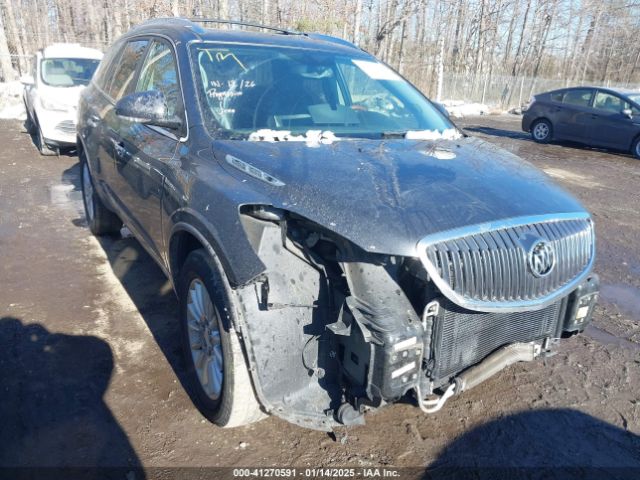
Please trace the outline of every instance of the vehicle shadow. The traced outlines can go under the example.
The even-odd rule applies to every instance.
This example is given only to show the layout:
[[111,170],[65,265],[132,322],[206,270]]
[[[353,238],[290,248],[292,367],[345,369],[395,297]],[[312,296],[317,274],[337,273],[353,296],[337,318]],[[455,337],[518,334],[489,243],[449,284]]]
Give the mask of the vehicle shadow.
[[[181,333],[178,318],[179,306],[170,282],[160,268],[137,240],[124,227],[120,235],[96,237],[106,255],[112,270],[139,312],[181,384],[182,388],[190,395],[192,394],[186,376],[186,366],[183,360],[180,338]],[[80,164],[76,163],[62,173],[62,182],[73,186],[73,192],[81,192]],[[75,227],[88,228],[81,200],[77,206],[79,216],[71,221]]]
[[2,382],[2,393],[0,397],[0,477],[16,479],[25,478],[42,478],[38,471],[48,478],[145,478],[140,462],[128,438],[104,401],[103,396],[108,387],[114,365],[112,350],[106,342],[94,336],[58,334],[50,332],[39,324],[26,324],[14,317],[1,317],[0,322],[0,378]]
[[189,393],[185,364],[182,354],[180,325],[178,321],[179,306],[170,282],[162,271],[138,241],[124,230],[125,236],[103,237],[97,238],[108,259],[112,270],[135,305],[138,311],[146,323],[156,342],[174,371],[184,390]]
[[[463,127],[463,130],[467,132],[496,137],[507,138],[515,140],[521,140],[526,141],[536,146],[536,144],[528,133],[522,131],[518,131],[491,127],[474,125],[473,125]],[[553,141],[551,145],[557,145],[575,150],[600,152],[632,159],[635,158],[630,153],[622,151],[605,149],[605,148],[592,147],[583,144],[567,141]]]
[[518,413],[482,425],[464,434],[445,447],[436,460],[428,466],[425,478],[430,479],[542,479],[578,479],[591,480],[614,479],[640,479],[640,437],[630,432],[578,411],[570,409],[547,409]]
[[486,135],[500,137],[523,140],[531,140],[530,136],[526,132],[522,132],[491,127],[479,126],[465,126],[462,130],[474,133],[478,133]]

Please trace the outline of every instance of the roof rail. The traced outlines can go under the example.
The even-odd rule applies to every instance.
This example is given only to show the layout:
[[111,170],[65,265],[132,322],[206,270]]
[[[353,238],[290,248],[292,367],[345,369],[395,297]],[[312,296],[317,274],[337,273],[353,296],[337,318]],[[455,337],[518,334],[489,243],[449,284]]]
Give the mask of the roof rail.
[[140,23],[134,26],[133,28],[140,26],[152,25],[158,23],[165,23],[169,22],[170,23],[187,24],[191,23],[191,21],[182,17],[156,17],[154,18],[147,19]]
[[356,49],[361,50],[358,46],[353,43],[338,37],[317,33],[310,33],[306,34],[310,39],[314,39],[329,42]]
[[205,18],[188,18],[189,21],[196,23],[201,23],[205,24],[210,23],[232,25],[236,25],[248,27],[258,28],[277,32],[281,34],[288,35],[306,35],[305,33],[281,28],[254,23],[240,21]]

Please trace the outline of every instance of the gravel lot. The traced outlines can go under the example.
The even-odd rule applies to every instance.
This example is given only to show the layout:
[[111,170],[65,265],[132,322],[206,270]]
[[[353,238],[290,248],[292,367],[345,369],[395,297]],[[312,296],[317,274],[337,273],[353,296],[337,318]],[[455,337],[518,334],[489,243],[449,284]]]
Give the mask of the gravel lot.
[[558,354],[545,362],[513,366],[475,389],[451,399],[439,414],[427,417],[408,401],[367,416],[367,425],[339,430],[335,439],[325,433],[305,430],[272,417],[246,428],[225,431],[206,422],[194,408],[181,385],[182,369],[176,318],[177,302],[161,271],[133,238],[95,240],[87,230],[82,209],[76,156],[40,157],[20,122],[0,121],[0,388],[0,466],[95,466],[126,467],[118,478],[163,478],[154,467],[258,466],[366,467],[381,466],[428,468],[441,477],[456,478],[458,467],[484,467],[487,478],[514,477],[505,467],[530,467],[518,472],[532,478],[552,478],[538,468],[562,467],[556,477],[640,478],[640,162],[630,156],[564,145],[538,146],[519,130],[519,116],[469,118],[460,123],[467,131],[515,153],[538,166],[582,200],[594,215],[598,237],[597,271],[602,281],[601,299],[593,325],[586,334],[568,339]]

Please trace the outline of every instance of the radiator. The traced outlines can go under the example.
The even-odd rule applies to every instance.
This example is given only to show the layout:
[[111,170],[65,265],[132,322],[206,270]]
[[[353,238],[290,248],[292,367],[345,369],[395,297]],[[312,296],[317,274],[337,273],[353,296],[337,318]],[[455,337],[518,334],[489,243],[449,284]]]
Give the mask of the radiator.
[[453,375],[479,362],[492,352],[502,346],[516,342],[525,342],[558,336],[559,319],[562,309],[562,300],[537,311],[508,313],[486,313],[467,310],[443,298],[440,302],[440,311],[427,330],[432,332],[430,345],[425,350],[427,354],[427,372],[436,386],[445,382]]

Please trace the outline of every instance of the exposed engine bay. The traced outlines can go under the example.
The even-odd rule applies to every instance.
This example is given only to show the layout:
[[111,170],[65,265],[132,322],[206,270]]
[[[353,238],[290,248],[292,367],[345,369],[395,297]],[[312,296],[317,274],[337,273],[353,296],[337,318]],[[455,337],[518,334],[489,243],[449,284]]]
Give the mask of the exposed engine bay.
[[[245,206],[241,211],[241,220],[251,244],[266,268],[257,279],[236,289],[243,309],[239,327],[257,395],[267,412],[306,427],[330,431],[334,426],[364,423],[364,413],[412,395],[424,413],[433,413],[441,409],[450,397],[472,388],[513,363],[552,355],[560,338],[583,330],[590,321],[597,298],[598,277],[587,272],[568,293],[533,309],[505,308],[499,311],[484,311],[459,305],[443,294],[420,258],[394,256],[367,252],[329,230],[291,213],[265,206]],[[453,290],[463,284],[460,267],[452,261],[449,273],[441,262],[438,268]],[[470,256],[465,272],[472,272],[470,262],[480,259]],[[457,267],[460,271],[454,283],[453,274]],[[497,275],[508,273],[505,267]],[[540,286],[540,292],[552,285]]]

